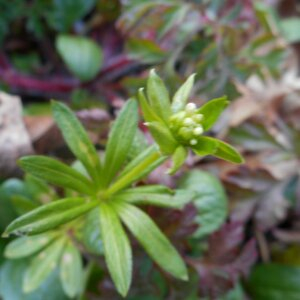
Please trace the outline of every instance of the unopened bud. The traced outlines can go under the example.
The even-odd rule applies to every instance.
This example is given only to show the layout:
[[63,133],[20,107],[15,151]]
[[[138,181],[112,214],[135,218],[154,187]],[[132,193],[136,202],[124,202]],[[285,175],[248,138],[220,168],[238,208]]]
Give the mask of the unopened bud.
[[192,126],[194,123],[193,119],[188,117],[189,118],[185,118],[183,122],[183,125],[188,126]]
[[197,108],[195,103],[188,103],[185,108],[186,112],[191,113],[195,111],[196,109]]
[[200,126],[196,127],[193,131],[193,134],[197,136],[201,135],[204,131],[202,126]]
[[188,140],[192,138],[193,134],[192,133],[192,129],[187,127],[181,127],[178,133],[180,137],[184,139],[184,140]]
[[203,119],[203,115],[201,114],[196,114],[192,117],[195,122],[197,122],[197,123],[202,121]]
[[197,140],[196,139],[192,139],[190,142],[191,145],[196,145],[197,144]]

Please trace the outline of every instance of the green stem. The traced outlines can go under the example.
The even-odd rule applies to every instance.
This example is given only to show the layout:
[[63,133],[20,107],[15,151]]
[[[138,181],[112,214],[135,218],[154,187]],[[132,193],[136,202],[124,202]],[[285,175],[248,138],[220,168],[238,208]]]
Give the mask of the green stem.
[[119,178],[116,182],[112,184],[110,188],[105,193],[107,197],[108,197],[114,194],[127,186],[137,179],[136,178],[144,171],[144,170],[157,161],[161,158],[161,161],[159,161],[159,164],[161,164],[168,158],[163,156],[162,156],[160,152],[158,150],[152,153],[132,169],[126,173],[123,177]]

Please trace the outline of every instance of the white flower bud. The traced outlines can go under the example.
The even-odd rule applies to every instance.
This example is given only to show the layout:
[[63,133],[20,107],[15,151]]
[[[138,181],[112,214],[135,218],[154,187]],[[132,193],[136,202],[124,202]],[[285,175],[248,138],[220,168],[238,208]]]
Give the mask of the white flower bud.
[[204,131],[202,126],[197,126],[195,129],[194,127],[193,134],[197,136],[201,135]]
[[203,115],[201,114],[196,114],[193,116],[193,120],[198,123],[199,121],[200,123],[203,119]]
[[196,145],[197,144],[197,140],[196,139],[192,139],[190,142],[191,145]]
[[183,125],[186,126],[190,126],[194,125],[194,123],[193,119],[188,117],[189,118],[185,118],[183,122]]
[[188,103],[185,108],[186,112],[191,113],[195,111],[196,109],[197,108],[195,103]]

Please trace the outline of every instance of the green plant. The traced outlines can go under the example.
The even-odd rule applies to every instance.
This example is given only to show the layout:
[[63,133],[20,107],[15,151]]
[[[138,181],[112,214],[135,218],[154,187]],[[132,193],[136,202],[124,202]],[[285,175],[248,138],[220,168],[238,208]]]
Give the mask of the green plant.
[[[71,234],[85,227],[91,217],[100,229],[98,239],[102,241],[104,254],[108,270],[117,289],[122,296],[126,295],[130,286],[132,269],[132,252],[129,240],[123,228],[122,222],[144,248],[149,255],[161,268],[175,277],[184,280],[188,280],[188,273],[184,261],[165,236],[152,220],[138,205],[147,204],[165,207],[180,208],[192,199],[193,193],[187,190],[172,190],[162,185],[135,185],[172,155],[173,166],[168,172],[175,173],[185,161],[189,146],[198,155],[213,155],[237,163],[243,162],[241,156],[235,149],[221,141],[209,137],[205,137],[201,134],[210,128],[217,119],[227,103],[226,98],[214,99],[198,109],[192,104],[186,104],[193,84],[193,75],[182,85],[170,102],[167,90],[163,82],[155,72],[151,70],[147,85],[147,100],[141,89],[138,96],[145,120],[157,144],[149,146],[130,161],[128,154],[138,132],[138,102],[134,99],[128,100],[122,109],[113,125],[109,135],[105,156],[101,159],[82,126],[71,111],[63,104],[53,101],[52,106],[54,117],[70,149],[79,161],[81,165],[71,167],[53,158],[42,156],[28,156],[20,159],[19,164],[28,173],[51,184],[64,188],[66,197],[58,200],[54,197],[52,201],[32,209],[12,222],[7,228],[3,236],[12,234],[33,236],[14,241],[6,248],[6,256],[11,257],[24,256],[42,251],[48,258],[42,261],[39,256],[34,258],[28,275],[25,279],[24,288],[26,292],[34,290],[41,282],[40,278],[28,284],[27,277],[39,277],[46,278],[52,268],[59,264],[64,289],[69,296],[78,295],[83,287],[79,287],[80,276],[76,270],[82,270],[82,265],[79,250],[76,246],[76,241],[81,239],[80,234]],[[30,240],[31,248],[22,249],[19,245]],[[70,260],[78,262],[70,266]],[[70,275],[77,273],[76,279]]]

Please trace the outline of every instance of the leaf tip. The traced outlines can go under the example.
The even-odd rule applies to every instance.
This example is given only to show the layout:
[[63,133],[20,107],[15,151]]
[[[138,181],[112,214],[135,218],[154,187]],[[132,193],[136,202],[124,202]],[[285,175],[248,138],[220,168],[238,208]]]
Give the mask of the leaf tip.
[[180,279],[184,281],[188,281],[189,279],[189,277],[187,273],[186,272],[183,276],[182,275]]
[[149,73],[150,76],[156,76],[157,75],[156,72],[155,68],[152,68]]
[[8,238],[10,234],[6,231],[2,233],[1,237],[4,238]]

